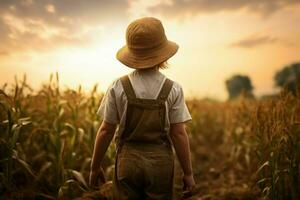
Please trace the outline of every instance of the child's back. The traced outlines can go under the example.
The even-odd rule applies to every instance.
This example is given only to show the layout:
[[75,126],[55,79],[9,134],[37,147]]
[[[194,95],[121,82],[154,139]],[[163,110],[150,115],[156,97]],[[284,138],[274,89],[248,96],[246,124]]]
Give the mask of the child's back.
[[128,66],[137,69],[131,73],[118,79],[111,85],[102,101],[97,113],[103,118],[103,122],[98,132],[94,151],[90,181],[92,185],[96,184],[97,176],[101,175],[100,163],[115,131],[116,125],[119,125],[116,137],[117,151],[116,158],[114,182],[114,191],[115,199],[159,199],[163,200],[172,199],[172,193],[174,169],[174,161],[172,147],[173,144],[184,172],[184,183],[190,191],[194,187],[194,183],[189,152],[189,145],[187,135],[184,126],[185,121],[192,120],[184,100],[183,90],[179,84],[167,78],[158,69],[163,67],[166,60],[176,53],[178,46],[174,43],[167,40],[164,34],[164,31],[160,21],[154,18],[142,18],[131,23],[127,30],[127,45],[118,52],[117,57],[121,62]]

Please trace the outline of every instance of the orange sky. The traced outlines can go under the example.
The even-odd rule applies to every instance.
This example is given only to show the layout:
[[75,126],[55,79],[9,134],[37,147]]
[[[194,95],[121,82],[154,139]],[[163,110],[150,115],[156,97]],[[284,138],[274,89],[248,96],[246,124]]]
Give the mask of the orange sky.
[[207,96],[222,99],[227,97],[224,81],[231,76],[238,73],[250,76],[255,89],[255,94],[259,95],[272,92],[274,88],[273,77],[277,70],[290,63],[300,61],[300,1],[292,0],[270,0],[250,1],[246,2],[242,0],[229,1],[211,0],[163,0],[147,1],[133,0],[129,1],[117,0],[89,0],[85,1],[75,0],[45,0],[41,1],[33,0],[0,0],[0,86],[6,82],[13,82],[15,74],[20,77],[26,72],[29,82],[37,89],[41,83],[47,81],[50,73],[58,71],[62,85],[73,87],[80,85],[88,89],[97,82],[103,91],[114,79],[132,70],[119,63],[115,58],[115,53],[125,42],[125,31],[128,24],[134,19],[144,16],[151,16],[158,17],[163,23],[168,38],[178,43],[180,47],[179,51],[169,62],[170,68],[162,72],[180,83],[183,87],[187,96],[195,95],[201,97]]

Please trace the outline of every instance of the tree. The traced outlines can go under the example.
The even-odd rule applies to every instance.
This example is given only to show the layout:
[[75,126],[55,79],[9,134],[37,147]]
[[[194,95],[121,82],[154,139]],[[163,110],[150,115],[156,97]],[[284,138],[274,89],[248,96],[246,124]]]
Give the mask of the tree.
[[252,94],[253,87],[250,79],[248,76],[240,75],[235,75],[233,76],[227,80],[226,81],[226,87],[229,94],[229,99],[233,99],[243,94],[248,97],[253,97],[253,92]]
[[296,95],[297,91],[297,87],[298,89],[300,86],[300,62],[296,63],[293,63],[284,67],[284,68],[276,73],[274,77],[275,82],[276,86],[283,88],[285,87],[295,95]]

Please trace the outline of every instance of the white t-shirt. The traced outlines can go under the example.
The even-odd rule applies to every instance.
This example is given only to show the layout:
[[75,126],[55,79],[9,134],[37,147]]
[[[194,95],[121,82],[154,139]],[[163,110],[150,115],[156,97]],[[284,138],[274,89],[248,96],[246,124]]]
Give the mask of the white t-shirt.
[[[127,98],[122,85],[120,78],[117,78],[109,87],[105,95],[102,100],[97,113],[103,120],[109,123],[114,124],[119,124],[117,134],[122,133],[125,127],[126,118]],[[153,69],[147,69],[145,70],[135,70],[129,74],[129,78],[132,85],[137,98],[156,99],[161,89],[166,78],[159,70]],[[181,86],[177,82],[173,81],[174,83],[166,102],[166,116],[165,129],[169,132],[170,123],[175,123],[186,122],[192,119],[185,102],[184,98],[184,94]]]

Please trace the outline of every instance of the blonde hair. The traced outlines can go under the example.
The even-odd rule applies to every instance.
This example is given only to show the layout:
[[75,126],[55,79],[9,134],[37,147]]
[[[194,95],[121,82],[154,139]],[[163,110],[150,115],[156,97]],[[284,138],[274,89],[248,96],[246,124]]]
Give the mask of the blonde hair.
[[158,69],[167,69],[168,67],[168,63],[169,62],[165,61],[161,63],[156,66]]
[[142,70],[155,69],[159,70],[160,69],[167,69],[168,67],[168,62],[166,61],[163,62],[158,64],[152,67],[143,69],[136,69],[138,70]]
[[168,64],[167,61],[165,61],[163,62],[158,64],[150,68],[151,69],[158,69],[156,70],[163,69],[167,69],[168,68]]

